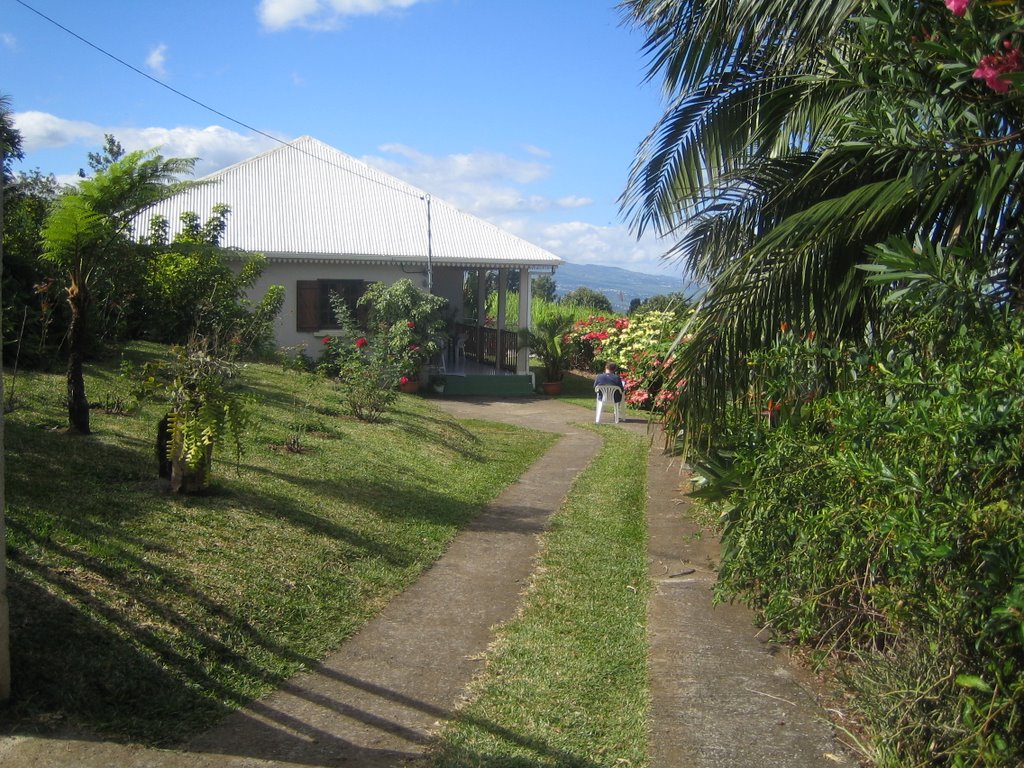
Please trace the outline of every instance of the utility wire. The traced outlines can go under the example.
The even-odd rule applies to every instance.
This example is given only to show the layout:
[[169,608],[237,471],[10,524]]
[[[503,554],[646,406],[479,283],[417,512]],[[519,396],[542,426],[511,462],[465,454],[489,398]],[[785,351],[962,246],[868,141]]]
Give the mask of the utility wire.
[[13,0],[17,3],[56,27],[103,55],[180,97],[224,119],[281,145],[308,156],[342,171],[364,179],[389,189],[420,199],[426,199],[425,195],[395,186],[379,179],[354,171],[292,144],[233,117],[181,91],[140,69],[75,32],[22,0]]

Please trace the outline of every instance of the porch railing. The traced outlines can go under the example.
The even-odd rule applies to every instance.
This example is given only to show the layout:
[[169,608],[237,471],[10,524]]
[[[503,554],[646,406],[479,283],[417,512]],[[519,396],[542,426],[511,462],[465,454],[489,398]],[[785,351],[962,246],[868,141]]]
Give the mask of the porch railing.
[[[504,329],[500,331],[494,328],[459,323],[458,330],[466,335],[465,349],[467,358],[484,365],[493,365],[498,369],[514,373],[518,370],[519,346],[519,336],[516,330]],[[501,355],[500,364],[497,360],[499,344],[500,338]]]

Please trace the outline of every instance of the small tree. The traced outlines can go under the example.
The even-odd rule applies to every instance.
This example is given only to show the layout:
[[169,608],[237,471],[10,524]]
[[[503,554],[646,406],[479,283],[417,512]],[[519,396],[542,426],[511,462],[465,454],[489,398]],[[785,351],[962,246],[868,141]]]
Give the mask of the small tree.
[[579,306],[588,307],[600,312],[610,313],[614,312],[611,302],[606,295],[594,289],[584,286],[582,286],[569,292],[561,299],[562,303]]
[[397,385],[401,374],[401,363],[391,359],[384,335],[377,335],[372,341],[356,327],[349,308],[341,297],[334,294],[330,299],[340,327],[336,334],[325,338],[318,368],[320,372],[337,379],[340,386],[344,408],[351,415],[364,422],[377,422],[398,397]]
[[553,302],[556,300],[556,294],[557,286],[553,277],[547,274],[543,274],[532,279],[532,290],[533,298]]
[[89,412],[82,367],[90,339],[89,314],[93,301],[93,286],[104,278],[104,273],[121,268],[139,253],[129,237],[132,219],[147,207],[180,191],[188,182],[179,182],[177,177],[192,170],[195,160],[176,158],[165,159],[153,150],[134,152],[98,171],[93,178],[80,181],[77,191],[60,198],[49,215],[43,231],[44,250],[41,258],[56,266],[65,276],[67,300],[71,315],[68,333],[67,393],[69,425],[72,430],[85,434],[90,433]]
[[278,313],[283,299],[283,287],[271,286],[262,300],[253,305],[246,295],[263,272],[266,262],[263,255],[224,249],[220,245],[230,211],[228,206],[218,203],[205,223],[201,223],[197,214],[188,210],[181,215],[182,229],[169,244],[167,220],[160,216],[152,218],[147,244],[154,250],[147,267],[143,317],[135,319],[140,334],[167,343],[183,343],[191,334],[214,335],[235,342],[242,352],[265,352],[272,338],[271,324]]
[[215,339],[195,336],[185,346],[176,348],[170,361],[145,366],[140,377],[140,390],[166,403],[168,410],[157,431],[157,456],[160,467],[160,475],[168,480],[172,493],[195,493],[201,491],[209,481],[214,447],[226,439],[232,439],[237,459],[242,450],[241,438],[252,412],[247,399],[236,391],[238,367],[234,361],[217,350]]
[[408,279],[403,279],[391,284],[373,283],[359,300],[359,304],[369,307],[369,324],[371,332],[377,339],[377,343],[385,345],[385,351],[391,361],[403,368],[402,373],[411,377],[417,376],[421,368],[441,350],[440,339],[446,324],[444,309],[447,303],[445,299],[420,290]]

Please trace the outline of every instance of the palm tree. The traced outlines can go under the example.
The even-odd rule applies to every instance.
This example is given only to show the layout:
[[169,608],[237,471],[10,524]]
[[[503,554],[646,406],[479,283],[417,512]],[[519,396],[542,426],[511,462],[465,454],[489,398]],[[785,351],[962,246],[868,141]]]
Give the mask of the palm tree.
[[1022,274],[1013,258],[1021,246],[1022,116],[1019,100],[999,97],[971,77],[974,61],[998,42],[1007,11],[981,4],[969,24],[937,3],[848,1],[799,4],[767,0],[635,1],[622,3],[634,22],[646,30],[651,78],[663,73],[670,99],[666,112],[639,149],[622,203],[638,233],[650,227],[677,238],[667,257],[681,259],[695,276],[710,284],[690,343],[677,358],[678,374],[690,384],[670,416],[672,423],[713,424],[746,386],[747,353],[771,343],[781,322],[798,325],[828,340],[877,338],[881,332],[878,301],[858,266],[869,260],[867,248],[896,238],[960,244],[991,254],[992,269],[1004,272],[1007,292],[1017,291]]
[[151,205],[176,193],[191,183],[177,180],[180,175],[190,173],[194,165],[194,159],[164,158],[154,150],[133,152],[96,173],[94,177],[80,181],[77,190],[59,199],[48,217],[43,231],[44,249],[43,258],[53,263],[67,275],[66,293],[71,315],[68,338],[67,398],[70,429],[83,434],[89,434],[89,410],[82,367],[89,340],[89,311],[93,300],[92,287],[105,271],[109,272],[122,266],[134,256],[135,246],[130,240],[130,227],[134,217]]

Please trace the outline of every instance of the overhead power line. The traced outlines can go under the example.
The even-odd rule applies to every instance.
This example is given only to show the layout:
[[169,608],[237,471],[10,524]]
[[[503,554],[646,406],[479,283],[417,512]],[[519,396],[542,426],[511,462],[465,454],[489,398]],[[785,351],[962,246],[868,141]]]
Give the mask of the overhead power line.
[[425,196],[387,183],[383,180],[362,174],[307,151],[227,114],[199,100],[151,75],[89,40],[22,0],[13,0],[17,3],[59,29],[103,55],[163,88],[211,113],[276,143],[306,155],[342,171],[372,182],[386,188],[414,197],[425,199]]

